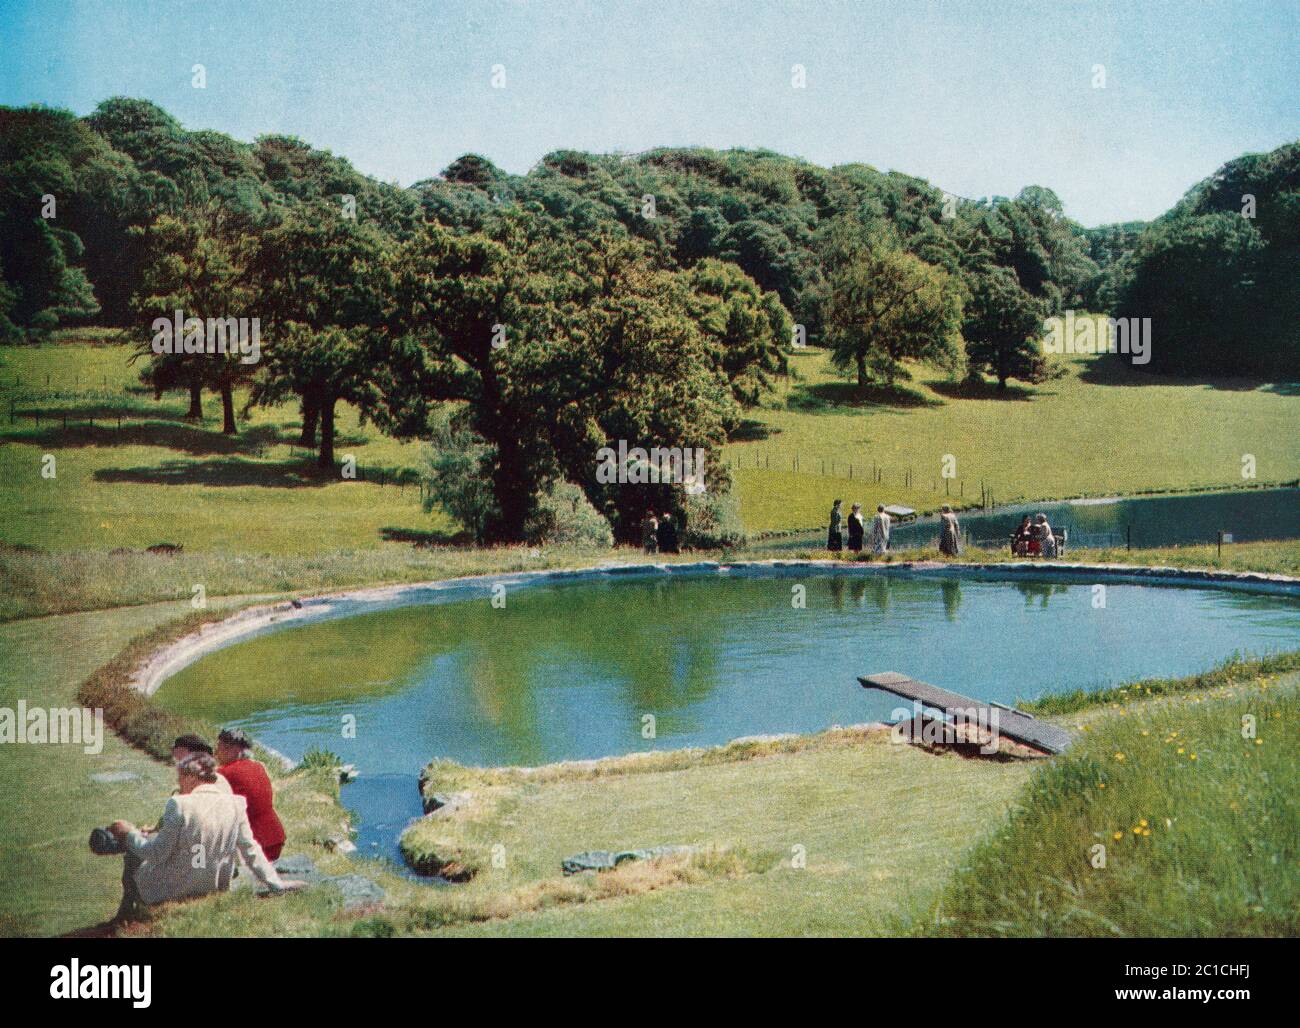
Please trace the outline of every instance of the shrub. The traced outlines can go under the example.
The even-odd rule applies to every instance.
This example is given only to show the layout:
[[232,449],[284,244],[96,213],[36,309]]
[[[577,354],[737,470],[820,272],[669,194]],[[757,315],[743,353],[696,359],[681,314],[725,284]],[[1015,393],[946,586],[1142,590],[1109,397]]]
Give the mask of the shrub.
[[433,426],[426,475],[427,490],[424,508],[427,512],[437,506],[459,521],[478,543],[482,541],[485,527],[498,508],[485,467],[492,450],[480,437],[465,429],[457,427],[448,418]]
[[528,542],[534,545],[544,544],[570,546],[608,547],[613,545],[613,534],[609,522],[591,504],[582,490],[572,483],[560,482],[539,497],[537,510],[525,526],[525,535]]
[[745,544],[747,536],[739,515],[738,503],[732,493],[706,493],[687,496],[685,508],[686,523],[683,543],[691,548],[704,549],[736,548]]

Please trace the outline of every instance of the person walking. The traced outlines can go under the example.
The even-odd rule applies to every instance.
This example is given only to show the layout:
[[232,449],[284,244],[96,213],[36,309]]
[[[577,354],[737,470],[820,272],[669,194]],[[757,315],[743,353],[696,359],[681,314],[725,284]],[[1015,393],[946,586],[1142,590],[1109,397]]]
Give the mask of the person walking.
[[878,505],[877,512],[872,524],[870,540],[872,551],[877,554],[883,554],[888,552],[891,520],[888,514],[884,510],[883,505]]
[[841,500],[835,499],[831,510],[828,534],[828,550],[837,553],[842,551],[843,545],[842,527]]
[[861,503],[853,503],[848,522],[848,549],[854,553],[862,551],[865,525],[861,512]]
[[946,503],[942,508],[941,521],[941,533],[939,543],[939,548],[941,553],[948,556],[958,556],[961,552],[961,542],[960,527],[956,515]]

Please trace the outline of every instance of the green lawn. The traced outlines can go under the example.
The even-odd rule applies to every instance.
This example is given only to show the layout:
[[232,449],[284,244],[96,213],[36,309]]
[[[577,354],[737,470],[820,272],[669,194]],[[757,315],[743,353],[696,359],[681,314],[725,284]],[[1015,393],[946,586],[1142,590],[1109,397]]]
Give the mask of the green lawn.
[[[944,502],[978,504],[983,483],[997,503],[1242,485],[1242,454],[1255,455],[1257,482],[1284,482],[1300,478],[1300,396],[1293,390],[1250,381],[1187,382],[1149,375],[1085,357],[1061,358],[1066,376],[1033,388],[1011,387],[1004,398],[992,387],[972,393],[923,368],[893,395],[874,389],[865,396],[831,371],[824,352],[808,349],[790,361],[800,377],[782,384],[779,393],[752,414],[742,440],[724,450],[737,482],[743,520],[751,532],[822,526],[833,498],[862,502],[867,509],[890,502],[930,511]],[[955,456],[957,477],[946,491],[940,469],[945,455]],[[882,470],[882,483],[873,482],[873,465]]]
[[[221,435],[219,397],[205,394],[205,420],[201,426],[183,421],[188,400],[175,392],[158,401],[138,384],[138,366],[128,365],[129,349],[112,344],[90,345],[68,342],[0,350],[0,536],[5,542],[56,550],[142,548],[158,542],[180,543],[190,552],[298,555],[345,549],[385,547],[386,531],[442,536],[456,528],[446,517],[423,513],[417,487],[390,484],[399,473],[421,467],[420,444],[398,442],[359,422],[355,410],[343,404],[339,411],[336,449],[339,460],[354,455],[362,476],[352,481],[319,473],[310,454],[295,445],[300,424],[294,405],[252,410],[235,438]],[[56,478],[41,477],[44,455],[56,456]]]
[[1239,677],[1223,686],[1173,698],[1137,701],[1142,689],[1090,724],[1068,756],[1037,775],[1007,822],[969,855],[928,918],[926,929],[954,935],[1223,936],[1295,936],[1300,933],[1300,827],[1295,737],[1300,728],[1300,675]]

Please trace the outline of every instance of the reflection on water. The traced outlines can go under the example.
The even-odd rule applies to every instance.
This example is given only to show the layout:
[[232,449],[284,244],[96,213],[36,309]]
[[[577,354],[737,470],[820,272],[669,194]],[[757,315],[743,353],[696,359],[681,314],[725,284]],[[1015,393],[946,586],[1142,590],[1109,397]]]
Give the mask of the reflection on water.
[[[803,574],[769,578],[671,577],[546,585],[510,591],[505,609],[492,609],[487,599],[389,610],[281,630],[211,654],[167,682],[157,696],[161,703],[217,721],[241,723],[268,744],[296,758],[315,745],[333,751],[368,775],[411,774],[436,755],[478,765],[521,764],[716,743],[747,734],[812,730],[888,717],[894,704],[857,686],[857,675],[894,669],[979,698],[1009,702],[1047,692],[1101,686],[1138,677],[1191,674],[1232,654],[1294,648],[1300,635],[1300,601],[1202,589],[1107,585],[1105,608],[1094,608],[1089,584]],[[795,585],[806,585],[806,609],[793,603]],[[646,714],[654,716],[655,738],[641,737]],[[348,716],[356,719],[355,739],[343,736]]]
[[[1132,546],[1155,547],[1214,542],[1219,531],[1229,532],[1239,542],[1300,537],[1300,491],[1291,488],[1139,498],[1100,502],[1050,503],[1002,508],[992,512],[960,512],[961,525],[975,545],[1004,546],[1025,514],[1044,512],[1053,528],[1068,530],[1071,549],[1124,546],[1131,535]],[[891,533],[891,549],[937,546],[939,528],[936,516],[908,524],[896,524]],[[824,546],[824,531],[760,542],[764,548],[802,550]]]

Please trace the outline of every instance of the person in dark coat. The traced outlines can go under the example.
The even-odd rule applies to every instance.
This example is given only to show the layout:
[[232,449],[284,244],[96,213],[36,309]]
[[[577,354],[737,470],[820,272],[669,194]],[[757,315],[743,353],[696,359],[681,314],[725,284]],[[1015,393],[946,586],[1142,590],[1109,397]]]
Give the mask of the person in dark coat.
[[864,520],[861,513],[861,504],[854,503],[848,521],[848,549],[856,554],[862,550],[865,527]]
[[676,527],[673,523],[670,512],[666,512],[660,517],[657,532],[658,549],[662,553],[670,553],[675,554],[680,552]]
[[841,500],[836,498],[831,509],[828,536],[828,550],[832,552],[840,552],[843,547]]
[[659,522],[652,511],[647,511],[642,523],[642,539],[645,554],[655,554],[658,549],[658,534]]
[[1027,556],[1029,542],[1031,535],[1031,519],[1029,515],[1025,515],[1020,525],[1016,530],[1012,540],[1012,554],[1018,556]]

